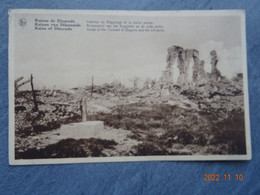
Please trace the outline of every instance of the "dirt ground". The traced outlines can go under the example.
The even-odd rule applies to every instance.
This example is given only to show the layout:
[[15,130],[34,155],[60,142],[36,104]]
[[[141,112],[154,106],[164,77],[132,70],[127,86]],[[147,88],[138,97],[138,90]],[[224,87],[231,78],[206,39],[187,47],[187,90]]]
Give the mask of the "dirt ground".
[[[154,88],[126,88],[122,86],[104,85],[95,87],[91,94],[90,87],[78,88],[68,91],[55,90],[54,94],[50,94],[50,90],[37,91],[37,98],[39,106],[38,112],[33,110],[32,96],[29,91],[21,92],[15,99],[15,150],[17,159],[26,158],[53,158],[99,156],[129,156],[162,155],[187,155],[228,154],[245,154],[245,135],[242,86],[240,80],[234,80],[232,84],[224,80],[219,82],[218,89],[213,88],[208,84],[193,89],[169,90]],[[104,121],[104,129],[96,133],[91,133],[81,138],[73,138],[63,133],[65,128],[81,121],[81,115],[80,102],[83,97],[87,97],[87,120],[92,121]]]

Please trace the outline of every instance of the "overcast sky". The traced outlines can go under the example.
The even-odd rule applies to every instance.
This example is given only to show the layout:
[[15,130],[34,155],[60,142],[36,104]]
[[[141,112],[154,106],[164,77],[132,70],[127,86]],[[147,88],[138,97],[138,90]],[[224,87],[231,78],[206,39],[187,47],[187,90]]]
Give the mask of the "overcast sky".
[[[15,77],[23,76],[28,78],[31,73],[33,74],[36,88],[41,88],[44,86],[51,88],[56,84],[56,88],[67,89],[73,87],[82,86],[90,84],[92,75],[96,84],[108,83],[117,80],[128,86],[132,83],[128,80],[135,76],[139,76],[145,79],[147,77],[159,79],[166,65],[167,49],[173,45],[179,45],[186,49],[198,49],[200,52],[200,59],[205,61],[205,69],[210,72],[210,51],[214,49],[217,51],[219,59],[218,67],[223,74],[230,78],[237,73],[242,71],[241,56],[241,34],[240,17],[236,16],[222,17],[224,16],[202,16],[156,17],[151,18],[124,16],[121,20],[129,20],[150,21],[164,26],[165,32],[161,33],[129,33],[107,32],[87,32],[85,28],[85,21],[93,19],[102,20],[120,20],[113,16],[106,17],[104,16],[54,16],[50,17],[38,15],[37,18],[49,19],[52,18],[73,19],[81,24],[82,27],[72,31],[51,31],[47,32],[43,31],[33,31],[33,21],[36,16],[30,15],[22,16],[27,19],[27,24],[24,28],[17,25],[14,33],[15,39],[14,57],[15,69]],[[16,19],[18,25],[19,15]]]

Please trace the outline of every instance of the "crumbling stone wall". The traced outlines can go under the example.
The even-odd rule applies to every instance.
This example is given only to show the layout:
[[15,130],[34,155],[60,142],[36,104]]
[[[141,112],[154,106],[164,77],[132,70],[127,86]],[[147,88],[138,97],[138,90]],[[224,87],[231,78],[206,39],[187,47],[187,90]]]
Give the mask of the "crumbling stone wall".
[[221,76],[221,74],[219,70],[217,69],[217,65],[218,61],[217,52],[214,50],[213,49],[210,53],[211,57],[211,73],[212,77],[214,80],[218,80]]
[[185,56],[183,54],[184,52],[182,47],[181,50],[178,51],[178,63],[179,73],[179,77],[177,83],[179,85],[184,85],[185,83],[185,73],[186,69],[185,64],[185,60],[184,62]]
[[166,84],[169,85],[171,85],[172,84],[174,79],[173,76],[173,65],[176,59],[177,59],[177,60],[179,64],[179,54],[183,49],[181,47],[177,46],[173,46],[169,48],[168,47],[167,64],[166,69],[163,73],[164,78],[162,79],[165,80],[166,80]]
[[[202,71],[200,67],[199,51],[194,49],[193,52],[193,54],[194,66],[192,67],[193,69],[192,81],[195,83],[197,83],[199,78],[200,75],[201,77],[201,71]],[[203,69],[204,71],[204,68]]]
[[[178,46],[173,46],[169,48],[168,47],[167,64],[166,69],[163,73],[163,75],[161,79],[167,87],[175,84],[185,88],[193,86],[198,83],[204,78],[206,77],[205,71],[204,68],[204,61],[200,61],[199,56],[199,51],[195,49],[183,49],[182,47]],[[173,82],[174,78],[173,77],[173,69],[174,71],[173,65],[175,61],[176,59],[177,61],[177,66],[179,73],[179,75],[176,83]]]
[[198,76],[196,81],[198,82],[202,81],[206,79],[206,73],[204,68],[204,64],[205,64],[204,60],[200,60],[199,62],[198,71],[198,75],[196,76]]
[[[160,87],[165,88],[170,90],[174,85],[183,88],[187,88],[202,84],[208,81],[208,79],[217,81],[222,77],[220,72],[217,67],[218,59],[217,53],[214,49],[210,52],[211,58],[211,73],[206,74],[204,67],[205,62],[199,58],[199,51],[195,49],[184,49],[179,46],[173,46],[168,48],[167,65],[165,70],[160,80]],[[178,70],[178,78],[174,78],[174,71]],[[177,66],[175,68],[172,66]],[[173,63],[176,62],[178,63]]]
[[191,64],[191,60],[193,56],[193,50],[188,49],[184,51],[185,55],[184,64],[184,79],[181,84],[181,85],[188,86],[192,81],[192,74],[191,70],[192,70]]

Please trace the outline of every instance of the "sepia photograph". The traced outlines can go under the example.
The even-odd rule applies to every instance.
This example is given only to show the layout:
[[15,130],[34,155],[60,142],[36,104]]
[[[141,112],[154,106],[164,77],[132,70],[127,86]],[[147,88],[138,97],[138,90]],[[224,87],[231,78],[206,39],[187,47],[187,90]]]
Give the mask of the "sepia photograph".
[[9,10],[9,163],[13,165],[99,162],[139,161],[212,160],[251,160],[251,153],[246,52],[245,14],[242,10],[209,11],[127,11],[58,10]]

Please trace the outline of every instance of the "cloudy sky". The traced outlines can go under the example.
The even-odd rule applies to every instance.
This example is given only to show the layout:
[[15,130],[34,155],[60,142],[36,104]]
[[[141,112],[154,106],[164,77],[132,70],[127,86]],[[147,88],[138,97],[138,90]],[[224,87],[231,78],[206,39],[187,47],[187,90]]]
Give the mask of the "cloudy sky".
[[[92,75],[96,84],[108,83],[117,80],[128,86],[131,85],[130,79],[136,76],[144,78],[148,77],[159,79],[166,65],[167,49],[173,45],[179,45],[186,49],[198,49],[200,52],[200,59],[205,61],[205,67],[206,71],[210,71],[210,51],[214,49],[218,52],[219,61],[218,66],[222,74],[230,78],[238,72],[242,72],[241,45],[241,22],[239,16],[200,16],[144,17],[124,16],[120,18],[113,16],[76,16],[56,15],[52,16],[36,15],[17,15],[15,19],[14,46],[14,53],[15,77],[23,76],[28,77],[33,73],[36,88],[41,88],[44,86],[51,89],[56,84],[56,88],[65,89],[90,84]],[[144,33],[90,32],[86,31],[85,25],[87,20],[94,20],[152,21],[156,25],[163,25],[165,31],[160,33]],[[83,26],[72,31],[33,31],[34,18],[43,19],[59,18],[64,19],[73,19]],[[27,25],[23,27],[19,26],[18,22],[21,17],[27,19]]]

